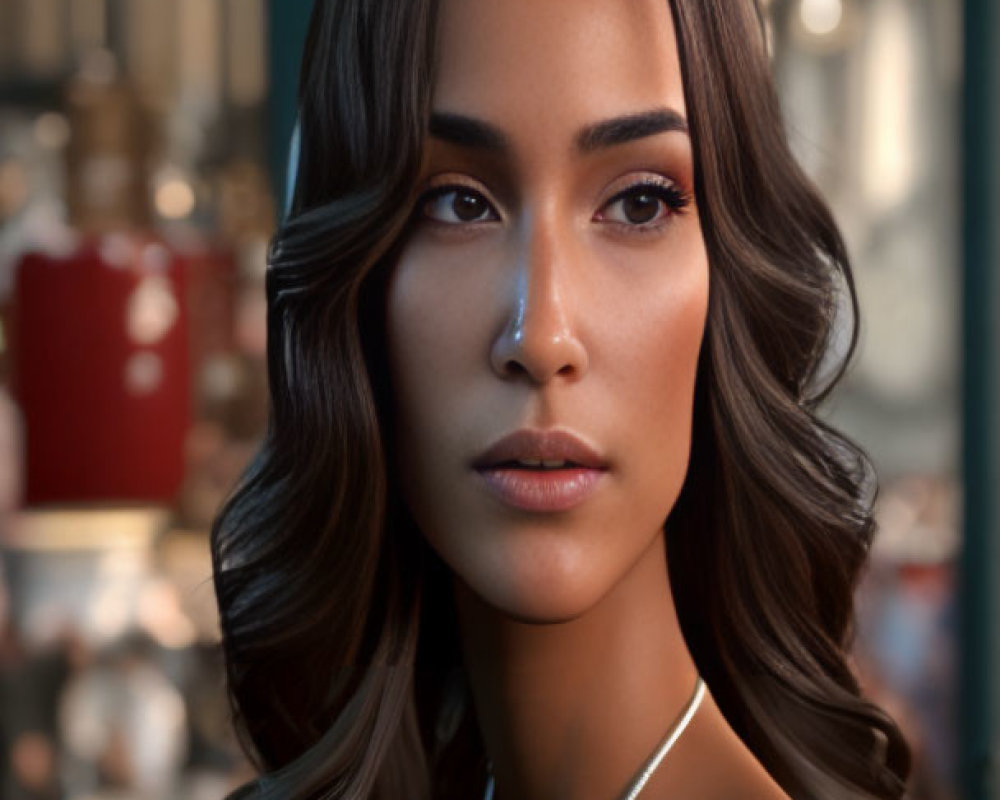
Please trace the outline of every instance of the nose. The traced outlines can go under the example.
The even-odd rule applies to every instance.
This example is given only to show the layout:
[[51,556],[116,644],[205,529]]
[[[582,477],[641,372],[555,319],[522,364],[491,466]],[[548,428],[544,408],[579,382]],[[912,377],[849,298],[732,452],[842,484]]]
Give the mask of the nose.
[[525,234],[519,247],[518,267],[513,274],[512,300],[503,329],[493,342],[490,355],[492,368],[497,375],[505,379],[526,378],[536,384],[544,384],[559,376],[571,380],[583,377],[589,366],[588,352],[580,338],[575,320],[580,310],[576,306],[571,277],[573,272],[571,232],[559,230],[558,221],[552,220],[546,223],[538,223]]

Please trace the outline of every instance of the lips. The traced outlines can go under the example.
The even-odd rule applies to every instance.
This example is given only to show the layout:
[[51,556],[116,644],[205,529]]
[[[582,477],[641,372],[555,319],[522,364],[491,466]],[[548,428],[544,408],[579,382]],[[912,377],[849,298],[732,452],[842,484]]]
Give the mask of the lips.
[[499,440],[471,464],[482,477],[488,490],[504,504],[523,511],[546,512],[567,511],[582,503],[595,491],[608,469],[608,462],[588,445],[574,435],[561,431],[533,431],[524,429]]
[[568,462],[575,467],[597,470],[607,470],[607,462],[587,444],[571,434],[561,431],[535,431],[522,429],[500,439],[472,463],[473,467],[480,470],[507,466],[513,466],[519,462],[530,462],[531,466],[548,462],[552,463]]

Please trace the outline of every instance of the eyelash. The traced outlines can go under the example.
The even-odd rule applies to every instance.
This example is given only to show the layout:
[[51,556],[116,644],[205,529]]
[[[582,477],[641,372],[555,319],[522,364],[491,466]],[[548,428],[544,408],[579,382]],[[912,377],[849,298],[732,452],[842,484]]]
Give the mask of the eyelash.
[[[494,221],[500,217],[492,204],[481,192],[469,186],[459,183],[453,183],[432,188],[419,198],[417,205],[417,213],[424,221],[441,226],[454,228],[471,226]],[[612,221],[604,222],[629,235],[646,235],[658,231],[671,217],[684,211],[690,203],[689,195],[672,183],[665,180],[643,179],[630,185],[610,198],[600,210],[602,212],[613,205],[626,199],[631,196],[643,193],[649,194],[664,204],[667,210],[665,214],[651,222],[635,223]],[[464,222],[443,222],[430,217],[426,210],[430,203],[457,192],[462,192],[479,198],[493,215],[495,219],[480,219]]]
[[676,185],[664,179],[644,179],[632,184],[616,194],[602,207],[601,212],[615,204],[622,201],[633,195],[649,194],[663,203],[667,210],[662,218],[654,218],[653,222],[637,223],[609,221],[605,224],[611,224],[628,234],[643,235],[655,232],[666,224],[673,215],[683,213],[690,203],[690,197]]

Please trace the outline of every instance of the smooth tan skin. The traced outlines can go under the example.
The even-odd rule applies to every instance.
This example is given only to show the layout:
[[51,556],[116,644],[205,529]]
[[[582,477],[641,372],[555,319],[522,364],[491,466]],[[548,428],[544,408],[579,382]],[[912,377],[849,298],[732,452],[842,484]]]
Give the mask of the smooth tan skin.
[[[465,654],[477,711],[502,800],[610,800],[618,796],[661,739],[692,693],[697,673],[679,630],[667,575],[663,525],[681,489],[688,462],[696,363],[705,325],[709,283],[707,255],[694,201],[691,141],[685,131],[662,132],[581,154],[574,144],[580,129],[611,118],[665,108],[685,115],[680,65],[669,7],[665,0],[443,0],[439,33],[440,63],[432,108],[486,122],[504,133],[510,148],[501,154],[430,138],[421,183],[426,189],[458,182],[488,202],[484,216],[470,223],[455,218],[454,195],[421,205],[426,217],[402,251],[388,291],[388,342],[398,424],[399,469],[407,502],[425,537],[454,573]],[[611,465],[597,492],[568,513],[514,511],[489,494],[469,463],[501,436],[521,428],[569,430],[591,444]],[[733,732],[708,695],[692,724],[642,793],[642,798],[765,798],[785,797]],[[665,182],[681,190],[689,204],[677,213],[661,204],[652,223],[636,226],[615,196],[644,179]]]

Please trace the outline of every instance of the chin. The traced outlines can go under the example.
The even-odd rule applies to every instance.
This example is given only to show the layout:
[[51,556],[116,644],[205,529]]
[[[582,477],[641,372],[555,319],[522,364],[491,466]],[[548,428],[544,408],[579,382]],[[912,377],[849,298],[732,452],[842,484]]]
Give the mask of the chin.
[[514,552],[504,553],[470,569],[455,570],[457,576],[481,602],[516,621],[528,624],[555,624],[569,622],[583,615],[600,602],[616,582],[607,572],[608,559],[598,554],[585,554],[577,547],[568,547],[565,540],[551,547],[536,541],[528,548],[503,548]]
[[597,601],[589,602],[581,598],[580,592],[562,591],[558,588],[547,587],[542,591],[518,592],[496,591],[493,587],[489,587],[486,592],[477,591],[475,587],[469,587],[482,601],[498,612],[516,622],[533,625],[543,625],[558,624],[570,622],[584,615]]

